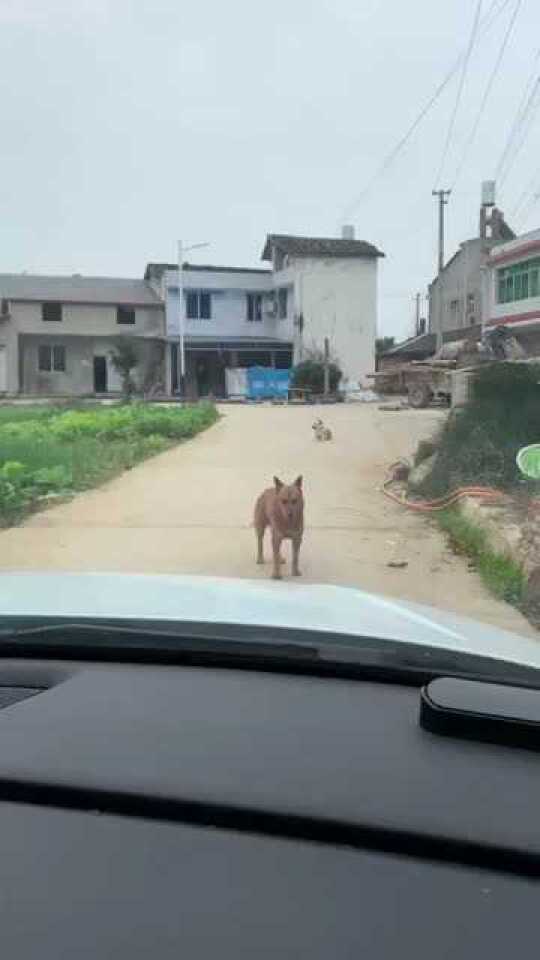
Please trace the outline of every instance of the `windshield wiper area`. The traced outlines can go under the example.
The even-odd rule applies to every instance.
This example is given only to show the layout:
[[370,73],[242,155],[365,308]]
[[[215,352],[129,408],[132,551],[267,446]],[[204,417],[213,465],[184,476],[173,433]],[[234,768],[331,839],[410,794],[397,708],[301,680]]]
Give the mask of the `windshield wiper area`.
[[0,657],[35,658],[205,665],[360,679],[373,679],[417,685],[441,675],[482,680],[540,688],[540,669],[512,662],[436,646],[364,636],[353,636],[308,630],[207,622],[86,619],[76,620],[3,617],[0,621]]
[[188,653],[246,657],[247,656],[309,660],[317,657],[317,648],[308,644],[287,643],[279,640],[269,643],[262,641],[223,636],[222,631],[212,632],[212,625],[190,624],[159,625],[149,624],[144,626],[140,624],[85,621],[42,623],[13,630],[0,629],[0,652],[4,653],[7,646],[15,645],[21,652],[35,646],[49,650],[55,648],[61,650],[63,656],[70,652],[85,650],[103,654],[147,653],[154,656]]

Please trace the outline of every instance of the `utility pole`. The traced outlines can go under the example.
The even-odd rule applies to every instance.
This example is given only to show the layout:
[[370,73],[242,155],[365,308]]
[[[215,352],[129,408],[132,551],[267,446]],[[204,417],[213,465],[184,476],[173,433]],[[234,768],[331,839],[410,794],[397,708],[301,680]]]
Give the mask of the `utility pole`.
[[185,400],[185,315],[184,300],[183,277],[183,268],[184,248],[183,241],[179,239],[177,252],[178,268],[178,280],[179,342],[177,356],[177,391],[182,400]]
[[414,298],[415,302],[415,336],[419,336],[420,332],[420,308],[421,296],[420,292],[417,292]]
[[208,246],[208,241],[186,244],[179,239],[177,251],[178,271],[178,333],[179,339],[177,357],[177,387],[178,393],[182,400],[186,400],[185,393],[185,378],[186,370],[185,347],[185,317],[184,294],[183,272],[184,266],[184,254],[192,250]]
[[324,338],[324,397],[328,396],[329,390],[329,357],[330,353],[329,346],[329,338]]
[[437,352],[441,348],[443,341],[443,280],[444,258],[444,208],[448,201],[446,198],[451,194],[451,190],[439,189],[441,190],[432,190],[432,195],[438,197],[439,215],[438,261],[438,305],[436,323],[436,348]]

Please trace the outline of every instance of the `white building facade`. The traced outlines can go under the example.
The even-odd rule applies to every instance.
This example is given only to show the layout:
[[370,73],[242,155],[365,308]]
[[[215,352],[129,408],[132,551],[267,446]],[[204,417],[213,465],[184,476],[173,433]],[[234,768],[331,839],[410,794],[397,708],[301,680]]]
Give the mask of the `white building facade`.
[[540,348],[540,230],[536,230],[520,236],[507,243],[499,245],[492,253],[487,263],[484,276],[485,291],[484,295],[485,307],[483,326],[488,330],[503,326],[507,327],[532,354]]
[[[322,354],[327,338],[331,355],[343,372],[342,388],[349,392],[358,389],[367,374],[373,370],[377,321],[377,261],[383,254],[372,245],[355,239],[350,227],[348,235],[340,238],[312,238],[269,234],[261,258],[271,264],[271,269],[252,269],[184,264],[181,281],[184,299],[184,333],[187,394],[192,397],[210,394],[221,396],[227,393],[227,371],[254,365],[289,367],[299,362],[314,351]],[[170,348],[168,354],[168,379],[172,393],[178,388],[179,281],[177,265],[152,263],[147,266],[145,277],[165,303]]]

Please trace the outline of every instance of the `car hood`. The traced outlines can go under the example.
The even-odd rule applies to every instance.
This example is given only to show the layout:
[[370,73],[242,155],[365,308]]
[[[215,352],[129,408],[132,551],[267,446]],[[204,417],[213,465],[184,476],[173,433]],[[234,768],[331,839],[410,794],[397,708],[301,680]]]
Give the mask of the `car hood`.
[[328,585],[302,585],[208,577],[117,574],[58,574],[10,573],[0,575],[0,617],[49,617],[192,621],[204,623],[238,624],[312,631],[321,634],[340,634],[360,642],[362,637],[413,643],[504,659],[540,668],[540,641],[440,610],[365,592],[353,588]]

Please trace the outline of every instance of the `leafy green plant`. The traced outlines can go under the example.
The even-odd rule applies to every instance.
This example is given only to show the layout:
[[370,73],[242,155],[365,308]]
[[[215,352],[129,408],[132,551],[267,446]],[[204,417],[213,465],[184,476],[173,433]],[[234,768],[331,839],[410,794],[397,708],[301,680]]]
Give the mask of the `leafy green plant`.
[[18,461],[8,460],[0,468],[0,476],[5,480],[13,484],[21,483],[27,472],[26,467]]
[[54,466],[40,468],[29,475],[32,486],[49,492],[69,489],[72,485],[73,480],[72,473],[62,464]]
[[134,393],[136,386],[132,372],[139,365],[140,359],[139,349],[136,337],[125,335],[114,338],[114,350],[110,355],[113,366],[120,376],[122,381],[122,391],[125,401],[129,401]]
[[[296,388],[309,389],[316,394],[322,394],[324,391],[324,364],[321,360],[311,359],[307,359],[293,368],[291,381],[291,385]],[[335,362],[329,362],[329,386],[330,392],[335,393],[343,374]]]
[[136,404],[79,409],[55,409],[49,418],[38,415],[35,419],[19,418],[17,407],[12,421],[6,415],[0,416],[0,525],[14,522],[46,497],[90,488],[166,449],[178,441],[192,437],[216,421],[218,415],[215,407],[208,403],[190,407]]

